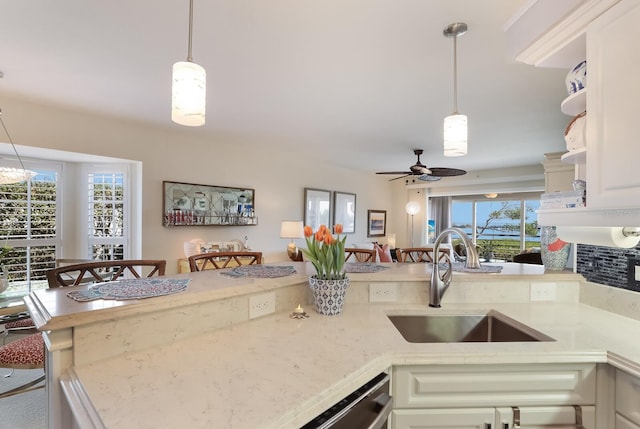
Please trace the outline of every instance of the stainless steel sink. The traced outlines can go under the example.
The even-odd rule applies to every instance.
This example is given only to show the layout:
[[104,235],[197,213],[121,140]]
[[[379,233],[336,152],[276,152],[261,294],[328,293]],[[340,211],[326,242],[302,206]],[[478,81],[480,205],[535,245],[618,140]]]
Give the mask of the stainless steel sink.
[[506,316],[493,310],[485,314],[441,315],[430,314],[426,315],[389,315],[388,318],[408,342],[417,343],[445,343],[468,342],[518,342],[541,341],[554,341],[552,338]]

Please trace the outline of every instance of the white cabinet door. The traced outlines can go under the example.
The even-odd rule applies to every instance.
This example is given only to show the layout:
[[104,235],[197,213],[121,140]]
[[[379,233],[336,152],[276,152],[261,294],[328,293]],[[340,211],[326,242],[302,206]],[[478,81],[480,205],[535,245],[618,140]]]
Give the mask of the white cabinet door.
[[587,62],[588,72],[587,95],[587,159],[586,163],[587,195],[587,208],[605,209],[627,209],[640,207],[640,176],[637,172],[640,159],[640,121],[638,117],[638,100],[640,96],[640,80],[637,73],[640,68],[640,50],[637,45],[640,35],[640,0],[623,0],[590,24],[587,31]]
[[[576,408],[569,406],[550,406],[546,407],[518,407],[520,421],[519,426],[514,425],[514,409],[509,407],[501,407],[496,409],[496,428],[502,429],[518,427],[524,429],[547,429],[551,428],[558,429],[576,429]],[[580,407],[582,422],[582,426],[586,429],[595,429],[595,407],[591,406]]]
[[630,421],[618,413],[616,413],[615,420],[615,429],[640,429],[640,425],[636,425],[636,424]]
[[635,424],[640,425],[640,379],[620,370],[616,370],[616,381],[615,408],[616,412],[622,415]]
[[420,429],[437,428],[444,429],[448,428],[463,429],[489,429],[494,428],[495,412],[494,408],[454,408],[450,409],[423,409],[401,410],[393,410],[391,417],[391,429]]
[[568,405],[591,405],[595,404],[596,374],[596,365],[588,363],[538,364],[420,365],[394,366],[393,374],[392,394],[396,408],[432,408],[437,409],[451,407],[489,407],[518,405],[523,406]]

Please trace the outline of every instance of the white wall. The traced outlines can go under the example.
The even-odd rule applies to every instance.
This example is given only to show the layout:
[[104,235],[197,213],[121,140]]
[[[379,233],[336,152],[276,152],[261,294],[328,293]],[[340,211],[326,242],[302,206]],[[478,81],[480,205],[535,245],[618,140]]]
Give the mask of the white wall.
[[[16,144],[142,161],[142,257],[168,259],[168,274],[176,271],[178,258],[182,257],[183,242],[195,238],[213,241],[240,239],[247,235],[250,247],[263,252],[266,262],[287,261],[286,248],[288,240],[279,238],[280,220],[303,218],[303,188],[308,187],[356,193],[356,233],[349,236],[347,243],[373,241],[366,237],[367,209],[387,210],[388,229],[401,237],[402,219],[397,219],[391,207],[400,204],[402,214],[407,197],[392,194],[394,188],[405,190],[402,184],[398,185],[372,173],[354,171],[317,163],[312,152],[300,149],[277,149],[281,142],[264,139],[242,139],[221,134],[215,138],[202,137],[198,129],[171,125],[167,111],[167,127],[154,127],[84,112],[78,112],[6,97],[2,97],[3,118]],[[259,225],[246,227],[162,227],[162,184],[164,180],[225,186],[254,188],[256,192],[256,213],[259,218]],[[68,225],[63,230],[63,241],[76,239]]]

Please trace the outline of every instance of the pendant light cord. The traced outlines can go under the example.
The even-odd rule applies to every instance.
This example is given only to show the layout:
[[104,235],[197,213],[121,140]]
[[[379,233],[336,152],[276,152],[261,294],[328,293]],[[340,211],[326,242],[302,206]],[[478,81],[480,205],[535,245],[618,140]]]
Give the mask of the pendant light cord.
[[454,114],[458,114],[457,98],[457,41],[458,35],[454,35],[453,38],[454,53],[453,70],[453,76],[454,88],[453,92],[454,96],[454,104],[453,102],[454,108]]
[[192,62],[192,38],[193,16],[193,0],[190,0],[189,13],[189,23],[188,44],[188,51],[187,60],[188,62]]
[[2,111],[0,108],[0,122],[5,132],[17,158],[19,162],[22,169],[22,170],[26,170],[26,169],[20,156],[19,155],[17,150],[10,135],[6,126],[2,118]]

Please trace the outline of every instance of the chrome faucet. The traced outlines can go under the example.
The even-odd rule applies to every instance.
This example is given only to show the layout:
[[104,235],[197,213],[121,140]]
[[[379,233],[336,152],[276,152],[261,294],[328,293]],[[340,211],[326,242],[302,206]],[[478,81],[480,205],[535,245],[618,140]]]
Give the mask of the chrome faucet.
[[449,266],[443,276],[440,276],[438,259],[439,246],[446,236],[455,233],[460,236],[465,247],[466,257],[465,268],[480,269],[480,264],[478,254],[474,245],[463,230],[455,227],[451,227],[442,231],[436,239],[433,250],[434,260],[431,276],[429,296],[429,307],[441,307],[441,300],[445,292],[451,283],[452,277],[452,265],[453,261],[450,260]]

